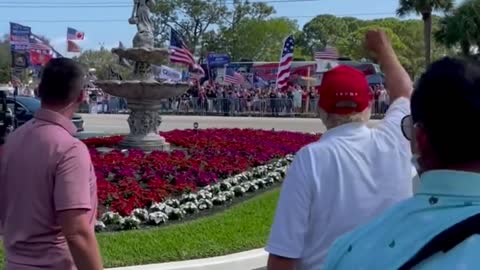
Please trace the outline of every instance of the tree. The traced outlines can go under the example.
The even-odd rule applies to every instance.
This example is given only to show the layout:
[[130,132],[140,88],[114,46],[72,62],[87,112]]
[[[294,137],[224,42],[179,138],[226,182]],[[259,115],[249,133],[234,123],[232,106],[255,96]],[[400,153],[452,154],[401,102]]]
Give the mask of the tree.
[[411,13],[416,13],[421,15],[424,23],[424,36],[425,58],[425,64],[429,65],[431,61],[431,47],[432,25],[432,11],[441,11],[445,12],[451,10],[453,7],[453,0],[399,0],[399,7],[397,10],[397,15],[403,17]]
[[123,79],[128,79],[132,77],[132,71],[125,67],[119,65],[118,57],[117,57],[108,50],[102,48],[96,51],[90,50],[85,51],[79,56],[74,59],[88,68],[92,68],[96,69],[96,75],[99,80],[106,80],[111,79],[111,71],[112,69],[117,73],[121,75]]
[[440,27],[435,33],[435,39],[449,48],[459,47],[463,55],[468,56],[473,53],[472,47],[480,48],[480,0],[469,0],[462,3],[453,13],[448,15],[441,20]]
[[0,37],[0,83],[8,83],[11,79],[10,75],[11,69],[11,63],[10,46],[7,38],[2,39]]
[[348,34],[358,30],[358,24],[355,24],[360,20],[351,18],[349,22],[343,18],[340,18],[333,15],[325,14],[327,15],[319,15],[304,25],[302,33],[299,37],[297,44],[301,47],[303,47],[308,54],[309,52],[312,56],[315,50],[323,49],[327,46],[336,46],[339,40],[346,38]]
[[192,53],[195,53],[197,46],[200,45],[202,37],[211,26],[221,23],[226,17],[228,10],[224,1],[214,0],[168,0],[164,1],[159,1],[152,11],[154,15],[154,21],[156,30],[156,34],[169,32],[164,26],[170,26],[182,34]]
[[366,34],[368,30],[375,29],[382,29],[386,32],[390,39],[393,47],[397,53],[401,62],[404,63],[408,60],[403,57],[403,56],[407,47],[393,30],[389,28],[382,27],[379,25],[370,25],[361,28],[350,34],[346,37],[338,41],[337,45],[339,50],[343,53],[354,59],[369,59],[371,54],[367,51],[364,46],[364,39]]
[[228,53],[235,62],[241,59],[251,59],[255,61],[278,61],[284,40],[288,35],[295,34],[298,30],[296,22],[287,18],[272,18],[270,19],[244,19],[235,26],[235,30],[225,29],[216,34],[210,33],[206,47],[211,51]]

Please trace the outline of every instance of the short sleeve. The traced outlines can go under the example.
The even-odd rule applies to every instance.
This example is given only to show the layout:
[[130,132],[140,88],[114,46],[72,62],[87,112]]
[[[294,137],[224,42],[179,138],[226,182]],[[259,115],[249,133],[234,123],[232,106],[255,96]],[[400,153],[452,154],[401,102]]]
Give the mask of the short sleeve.
[[301,258],[307,231],[311,203],[312,183],[310,163],[308,153],[304,148],[298,153],[290,166],[283,184],[280,197],[271,231],[270,238],[266,248],[266,251],[274,255],[287,258],[296,259]]
[[91,210],[92,206],[90,192],[91,160],[87,147],[82,142],[78,141],[64,153],[57,166],[55,176],[54,198],[55,210],[59,211],[79,209]]
[[405,146],[409,147],[408,140],[404,136],[401,129],[401,122],[404,117],[410,114],[410,100],[404,97],[395,100],[391,105],[387,111],[384,118],[376,127],[377,129],[385,134],[395,142],[395,144],[401,144]]

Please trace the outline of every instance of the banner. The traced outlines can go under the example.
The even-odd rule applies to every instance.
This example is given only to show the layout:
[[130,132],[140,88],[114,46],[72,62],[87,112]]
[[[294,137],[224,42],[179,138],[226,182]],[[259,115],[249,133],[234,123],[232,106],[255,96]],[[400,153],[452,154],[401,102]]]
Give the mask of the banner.
[[30,42],[31,28],[27,26],[25,26],[15,23],[10,23],[10,43],[15,50],[16,50],[20,47],[21,48],[28,48],[29,42]]
[[183,76],[182,77],[182,72],[176,70],[167,66],[161,65],[163,66],[154,66],[154,72],[156,81],[157,80],[164,80],[177,81],[181,81]]
[[209,68],[226,67],[224,66],[230,63],[230,56],[227,54],[209,54],[207,58],[207,60]]

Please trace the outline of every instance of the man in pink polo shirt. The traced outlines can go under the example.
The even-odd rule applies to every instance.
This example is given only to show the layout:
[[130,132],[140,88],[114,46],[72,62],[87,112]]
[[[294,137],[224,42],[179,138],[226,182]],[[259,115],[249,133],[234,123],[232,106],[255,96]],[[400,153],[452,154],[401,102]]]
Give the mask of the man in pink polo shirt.
[[0,228],[3,228],[3,243],[5,247],[8,270],[35,270],[39,269],[72,270],[94,270],[103,269],[94,230],[97,203],[96,188],[96,180],[88,149],[82,142],[72,136],[77,131],[70,119],[83,99],[84,71],[78,64],[68,58],[50,60],[44,70],[39,88],[42,105],[41,109],[37,111],[34,118],[8,136],[2,152],[0,171]]

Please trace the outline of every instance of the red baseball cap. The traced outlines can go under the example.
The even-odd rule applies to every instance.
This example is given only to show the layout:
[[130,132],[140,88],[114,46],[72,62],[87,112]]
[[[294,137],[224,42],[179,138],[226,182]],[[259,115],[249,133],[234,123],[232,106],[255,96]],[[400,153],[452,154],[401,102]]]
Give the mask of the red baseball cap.
[[372,96],[366,76],[360,71],[351,67],[342,65],[334,68],[324,74],[319,90],[319,106],[328,113],[344,115],[361,112],[367,108],[372,100]]

